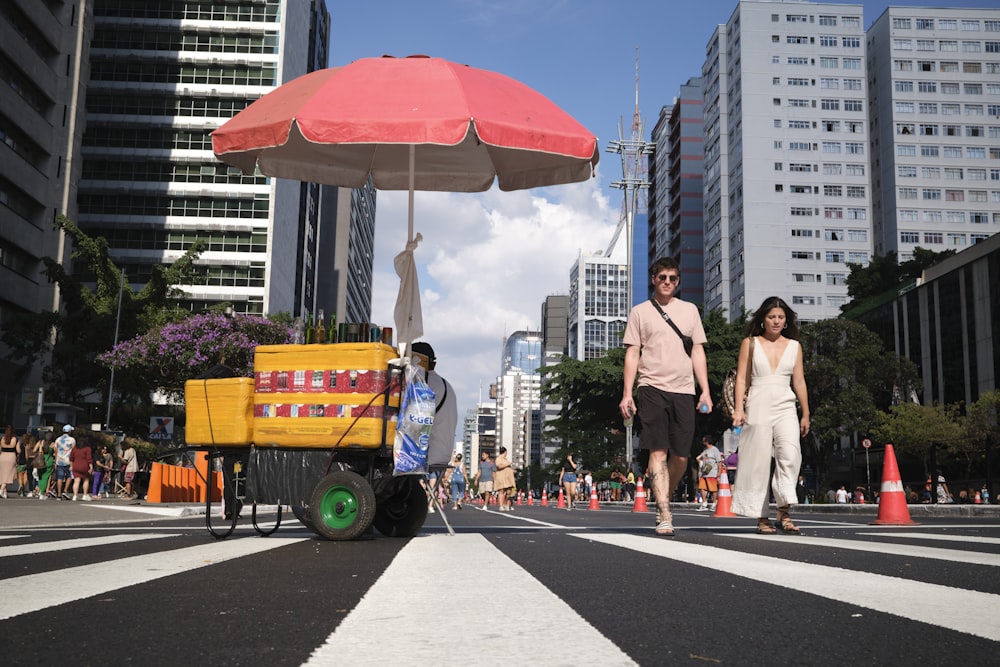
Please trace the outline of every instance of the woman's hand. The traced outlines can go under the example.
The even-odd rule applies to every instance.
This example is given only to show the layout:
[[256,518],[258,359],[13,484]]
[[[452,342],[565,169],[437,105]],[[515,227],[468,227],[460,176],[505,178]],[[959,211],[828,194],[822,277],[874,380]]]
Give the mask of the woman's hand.
[[803,437],[809,433],[810,429],[810,420],[808,416],[803,416],[800,420],[800,435]]
[[739,407],[733,410],[732,417],[732,424],[734,427],[746,425],[746,418],[742,407]]

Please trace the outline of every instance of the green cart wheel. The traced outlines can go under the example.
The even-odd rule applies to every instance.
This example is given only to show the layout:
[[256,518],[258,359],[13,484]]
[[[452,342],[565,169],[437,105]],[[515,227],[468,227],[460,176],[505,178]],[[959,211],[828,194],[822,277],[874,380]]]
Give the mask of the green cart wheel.
[[373,491],[367,481],[358,474],[348,471],[337,471],[329,474],[314,488],[309,507],[309,517],[317,534],[331,540],[349,540],[358,538],[370,528],[375,514],[376,503]]

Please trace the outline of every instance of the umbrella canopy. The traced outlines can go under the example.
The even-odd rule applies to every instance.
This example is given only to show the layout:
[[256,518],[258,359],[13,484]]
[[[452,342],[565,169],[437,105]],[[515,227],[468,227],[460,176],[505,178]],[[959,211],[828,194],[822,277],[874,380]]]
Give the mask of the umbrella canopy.
[[[542,94],[504,75],[436,58],[412,56],[361,59],[345,66],[315,71],[284,84],[255,102],[212,133],[213,149],[218,158],[249,173],[257,167],[266,175],[354,188],[362,186],[370,175],[377,189],[475,192],[488,190],[496,179],[504,191],[583,181],[591,177],[599,158],[597,138]],[[415,171],[410,172],[409,147],[414,146]]]
[[426,56],[363,58],[348,65],[316,71],[290,81],[257,100],[212,133],[213,149],[219,159],[251,174],[257,167],[264,175],[352,188],[362,187],[370,177],[379,190],[409,190],[407,247],[394,261],[402,282],[394,314],[400,342],[407,343],[422,334],[422,318],[413,252],[418,241],[413,232],[413,190],[468,192],[487,191],[495,181],[506,191],[585,181],[592,176],[599,159],[597,138],[545,96],[504,75]]

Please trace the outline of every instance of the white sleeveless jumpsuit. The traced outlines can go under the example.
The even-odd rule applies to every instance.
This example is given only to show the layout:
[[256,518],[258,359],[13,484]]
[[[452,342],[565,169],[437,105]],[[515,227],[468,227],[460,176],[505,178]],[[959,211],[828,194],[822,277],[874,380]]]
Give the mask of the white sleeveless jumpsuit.
[[[773,373],[762,345],[753,345],[752,375],[745,424],[740,434],[738,473],[733,493],[732,510],[735,514],[757,518],[769,516],[769,486],[778,507],[797,503],[796,484],[802,459],[796,399],[791,387],[791,376],[801,348],[797,340],[790,340]],[[775,461],[775,468],[772,479],[770,472],[772,453]]]

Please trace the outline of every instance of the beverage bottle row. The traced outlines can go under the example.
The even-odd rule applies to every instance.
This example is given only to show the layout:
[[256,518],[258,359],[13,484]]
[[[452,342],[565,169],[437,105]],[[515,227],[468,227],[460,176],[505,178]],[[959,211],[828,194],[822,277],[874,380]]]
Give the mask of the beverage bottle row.
[[323,310],[319,310],[315,324],[311,313],[304,321],[300,316],[296,318],[293,327],[293,343],[298,344],[316,344],[339,343],[368,342],[379,342],[393,346],[393,329],[389,327],[383,327],[370,323],[352,323],[342,322],[338,324],[335,312],[330,318],[328,325]]

